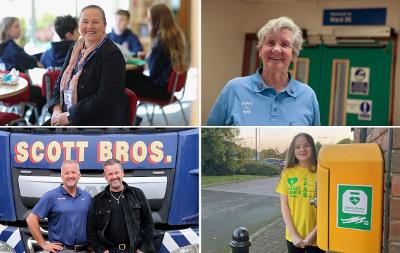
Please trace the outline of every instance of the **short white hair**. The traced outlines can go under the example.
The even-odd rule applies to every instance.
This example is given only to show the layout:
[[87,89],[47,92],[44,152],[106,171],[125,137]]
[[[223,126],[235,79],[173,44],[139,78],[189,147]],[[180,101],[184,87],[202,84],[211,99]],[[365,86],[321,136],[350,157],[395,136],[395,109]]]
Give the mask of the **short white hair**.
[[65,165],[70,164],[75,164],[77,169],[78,169],[79,174],[80,172],[79,162],[74,160],[66,160],[62,163],[61,168],[62,171],[63,169],[65,166]]
[[291,31],[292,35],[292,48],[295,55],[298,56],[301,49],[302,48],[303,40],[302,32],[298,25],[296,25],[292,19],[288,17],[278,17],[280,18],[273,19],[269,21],[259,30],[257,34],[258,38],[258,42],[257,46],[259,49],[263,45],[265,37],[270,34],[277,32],[284,29]]

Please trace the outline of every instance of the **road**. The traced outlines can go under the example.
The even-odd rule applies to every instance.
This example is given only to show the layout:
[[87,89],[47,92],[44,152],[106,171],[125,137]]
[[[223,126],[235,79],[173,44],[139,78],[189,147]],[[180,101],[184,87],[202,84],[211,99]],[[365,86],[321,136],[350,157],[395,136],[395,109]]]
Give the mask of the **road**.
[[279,177],[273,177],[271,178],[252,180],[236,183],[207,187],[202,189],[202,224],[201,245],[203,253],[219,253],[230,252],[230,248],[228,244],[231,239],[233,230],[239,227],[243,226],[248,229],[250,234],[254,234],[268,224],[273,222],[280,218],[280,214],[279,195],[274,192]]

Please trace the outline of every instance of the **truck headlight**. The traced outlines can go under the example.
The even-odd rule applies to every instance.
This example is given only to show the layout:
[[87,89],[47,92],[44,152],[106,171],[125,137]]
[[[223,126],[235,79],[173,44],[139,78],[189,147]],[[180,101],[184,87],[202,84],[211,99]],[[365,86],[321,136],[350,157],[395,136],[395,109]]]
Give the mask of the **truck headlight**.
[[14,249],[9,246],[9,245],[2,241],[0,241],[0,252],[3,253],[15,253]]

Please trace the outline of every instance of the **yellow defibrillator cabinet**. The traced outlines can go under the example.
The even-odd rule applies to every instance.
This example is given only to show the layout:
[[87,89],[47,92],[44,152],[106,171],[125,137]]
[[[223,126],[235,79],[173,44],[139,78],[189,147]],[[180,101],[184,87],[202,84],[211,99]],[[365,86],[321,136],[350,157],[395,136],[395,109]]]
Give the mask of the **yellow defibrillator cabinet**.
[[382,152],[377,144],[339,144],[337,145],[328,145],[321,148],[318,159],[317,182],[317,245],[324,250],[347,253],[381,253],[382,237],[383,184],[384,166]]

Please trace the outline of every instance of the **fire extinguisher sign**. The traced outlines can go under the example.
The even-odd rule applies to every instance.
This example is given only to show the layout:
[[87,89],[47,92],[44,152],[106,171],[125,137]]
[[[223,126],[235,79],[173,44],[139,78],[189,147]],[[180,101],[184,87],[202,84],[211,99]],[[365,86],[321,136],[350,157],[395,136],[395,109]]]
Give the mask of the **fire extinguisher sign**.
[[369,231],[371,230],[372,214],[372,186],[356,185],[349,185],[339,184],[337,190],[337,227],[340,228]]

